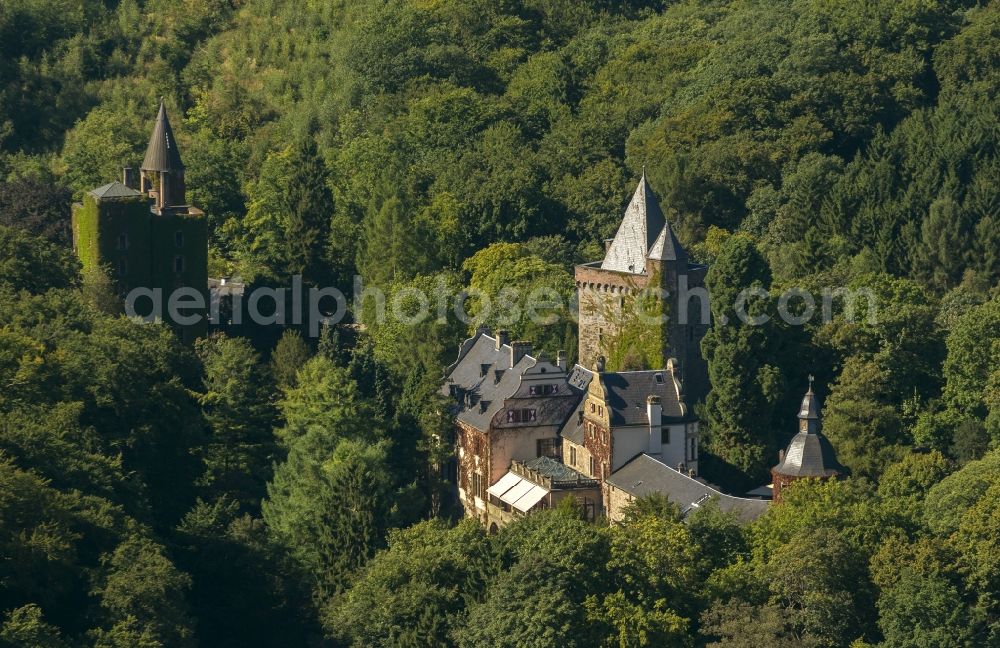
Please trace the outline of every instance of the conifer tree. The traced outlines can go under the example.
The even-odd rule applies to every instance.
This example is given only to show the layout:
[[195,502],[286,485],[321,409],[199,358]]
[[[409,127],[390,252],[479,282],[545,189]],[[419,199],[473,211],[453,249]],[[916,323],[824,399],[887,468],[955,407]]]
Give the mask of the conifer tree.
[[284,245],[288,272],[293,275],[300,274],[307,285],[321,285],[329,279],[324,254],[328,240],[333,209],[333,199],[327,184],[327,174],[325,165],[312,138],[306,138],[297,144],[292,159],[291,175],[288,181],[286,197],[288,214]]
[[[742,290],[769,288],[770,270],[751,239],[745,236],[732,236],[722,247],[716,261],[710,268],[706,281],[711,298],[713,326],[703,340],[702,349],[707,360],[711,387],[704,407],[708,449],[719,458],[750,475],[762,477],[767,451],[773,444],[771,422],[774,405],[778,398],[781,378],[779,370],[768,362],[768,345],[775,328],[773,322],[755,323],[753,318],[764,315],[774,316],[766,311],[769,301],[759,297],[741,298]],[[745,300],[743,317],[738,311],[740,299]]]

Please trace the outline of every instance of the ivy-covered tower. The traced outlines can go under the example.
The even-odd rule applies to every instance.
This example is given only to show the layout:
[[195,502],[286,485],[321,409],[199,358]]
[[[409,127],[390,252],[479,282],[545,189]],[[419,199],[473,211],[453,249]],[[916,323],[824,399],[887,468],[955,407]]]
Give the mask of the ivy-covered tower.
[[[101,267],[110,274],[122,296],[137,288],[160,289],[162,318],[177,328],[187,342],[203,334],[207,326],[208,283],[207,268],[207,222],[203,212],[187,203],[183,163],[162,101],[138,178],[130,168],[124,169],[122,182],[116,181],[88,192],[81,203],[73,206],[74,246],[85,270]],[[200,294],[204,309],[185,307],[183,316],[198,315],[199,322],[182,324],[170,317],[168,305],[171,294],[182,288],[194,289]],[[193,299],[189,296],[182,300],[187,304]]]
[[[605,358],[613,370],[660,369],[672,359],[690,402],[701,401],[708,390],[707,367],[700,351],[700,342],[708,328],[708,318],[701,308],[709,305],[701,298],[707,267],[691,261],[678,241],[644,173],[626,210],[614,238],[606,241],[605,259],[576,266],[575,275],[579,306],[579,364],[592,369],[599,358]],[[656,288],[662,298],[651,299],[650,295]],[[662,324],[656,321],[657,314],[663,318]]]

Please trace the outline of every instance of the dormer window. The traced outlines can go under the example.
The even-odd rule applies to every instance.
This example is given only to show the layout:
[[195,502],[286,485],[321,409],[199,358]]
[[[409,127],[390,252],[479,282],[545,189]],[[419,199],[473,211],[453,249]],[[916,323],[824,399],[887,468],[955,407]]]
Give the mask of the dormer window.
[[653,375],[657,384],[663,384],[664,380],[663,374],[659,372],[658,372]]
[[533,422],[537,420],[537,410],[533,408],[525,408],[523,409],[508,410],[507,415],[507,422],[510,423]]

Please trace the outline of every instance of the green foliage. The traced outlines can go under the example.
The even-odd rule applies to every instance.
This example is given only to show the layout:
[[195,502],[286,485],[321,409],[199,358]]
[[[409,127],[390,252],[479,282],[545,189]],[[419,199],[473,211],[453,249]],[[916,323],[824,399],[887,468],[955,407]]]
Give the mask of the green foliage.
[[388,548],[373,559],[347,594],[333,603],[328,611],[326,625],[331,634],[344,637],[353,646],[397,646],[414,648],[431,645],[451,645],[451,632],[459,625],[465,608],[476,601],[491,572],[491,549],[481,527],[473,521],[462,522],[453,529],[438,521],[427,521],[389,535]]
[[80,265],[77,259],[66,249],[34,236],[23,230],[10,227],[0,226],[0,284],[15,291],[24,290],[34,294],[39,294],[51,288],[61,288],[77,285],[79,281]]
[[759,317],[772,317],[766,311],[769,300],[751,292],[767,290],[770,284],[770,271],[752,240],[746,236],[733,236],[724,243],[706,278],[706,285],[712,298],[712,316],[715,324],[702,341],[702,351],[707,361],[712,388],[705,402],[704,413],[707,432],[706,446],[714,454],[738,470],[758,478],[764,473],[766,459],[774,445],[774,429],[771,422],[782,381],[780,370],[769,362],[768,344],[774,344],[775,327],[770,321],[754,321]]
[[301,276],[307,285],[324,285],[330,274],[325,270],[324,257],[333,207],[331,194],[326,184],[325,166],[312,139],[308,139],[296,146],[291,161],[292,170],[285,186],[285,202],[288,215],[286,228],[283,234],[288,274]]
[[64,648],[68,645],[61,638],[58,629],[44,621],[41,609],[36,605],[27,605],[10,611],[7,615],[0,632],[0,645],[11,648]]
[[261,498],[270,475],[270,465],[276,450],[272,435],[276,414],[272,401],[273,390],[258,355],[245,339],[214,336],[197,341],[196,349],[202,362],[204,391],[198,397],[211,436],[203,446],[206,473],[201,482],[214,494],[225,494],[238,500],[253,504]]
[[65,187],[55,185],[51,180],[32,177],[26,177],[7,182],[0,182],[0,225],[8,227],[19,227],[33,234],[47,239],[53,243],[66,247],[71,246],[70,215],[71,192]]
[[937,534],[942,535],[952,532],[958,527],[964,514],[1000,479],[997,469],[1000,464],[1000,453],[993,451],[980,460],[970,462],[957,471],[946,477],[936,484],[928,491],[924,506],[924,520],[926,525]]
[[271,354],[270,361],[270,369],[277,389],[287,390],[295,386],[299,369],[308,361],[311,356],[310,349],[297,332],[288,328],[282,335]]
[[[971,2],[565,2],[561,0],[393,2],[9,0],[0,9],[0,222],[0,487],[0,644],[32,646],[296,645],[319,642],[318,606],[330,639],[361,645],[548,645],[905,646],[992,645],[998,638],[995,445],[1000,439],[1000,367],[995,290],[1000,271],[997,183],[1000,8]],[[67,186],[77,198],[138,162],[159,96],[168,97],[186,163],[189,199],[207,210],[213,259],[250,280],[272,281],[298,271],[311,283],[346,282],[356,272],[412,307],[408,289],[477,288],[494,297],[504,288],[553,290],[566,304],[573,293],[572,263],[598,259],[641,165],[661,194],[672,225],[697,260],[709,262],[715,326],[704,342],[714,388],[704,409],[706,470],[760,479],[794,420],[793,384],[813,372],[831,389],[824,412],[827,433],[854,475],[878,482],[795,483],[780,505],[745,530],[708,504],[681,522],[663,501],[638,504],[622,528],[590,527],[569,510],[530,517],[488,539],[473,527],[426,523],[384,539],[387,528],[448,509],[443,481],[453,429],[435,380],[463,331],[450,316],[410,326],[353,313],[366,332],[326,338],[315,360],[301,340],[286,336],[270,358],[281,404],[255,350],[242,340],[207,340],[195,355],[164,328],[116,320],[97,268],[88,268],[81,295],[78,263],[32,234],[66,246]],[[748,285],[772,286],[869,288],[877,300],[876,318],[862,301],[852,322],[838,301],[834,322],[800,328],[735,324],[733,298]],[[551,352],[575,347],[573,326],[498,317],[524,307],[521,298],[488,320]],[[619,368],[653,365],[661,340],[630,328],[608,363]],[[261,520],[253,516],[275,461]],[[75,243],[86,250],[96,232],[83,228]],[[759,299],[748,310],[769,313],[773,304]],[[966,463],[956,473],[943,452]]]
[[479,324],[486,324],[495,330],[502,329],[509,330],[514,339],[530,340],[554,357],[556,351],[565,349],[563,337],[570,298],[574,288],[571,276],[561,265],[547,261],[530,253],[525,245],[512,243],[497,243],[478,252],[464,262],[463,269],[470,274],[469,284],[470,298],[466,308]]
[[165,555],[164,548],[145,538],[130,536],[105,559],[106,576],[96,588],[102,599],[102,605],[108,612],[113,622],[111,628],[95,632],[97,646],[125,646],[129,640],[142,645],[169,646],[193,646],[194,628],[184,593],[190,588],[191,578],[177,569]]

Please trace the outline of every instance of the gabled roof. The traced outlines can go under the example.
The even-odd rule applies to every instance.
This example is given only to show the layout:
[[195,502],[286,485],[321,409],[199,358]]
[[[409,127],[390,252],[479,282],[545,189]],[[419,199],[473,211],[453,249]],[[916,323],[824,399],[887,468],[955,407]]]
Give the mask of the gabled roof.
[[601,383],[605,390],[605,401],[609,410],[611,426],[648,425],[647,406],[647,397],[651,395],[659,395],[664,419],[686,419],[690,414],[679,393],[670,367],[656,370],[603,373],[599,375]]
[[141,193],[125,185],[118,181],[115,181],[87,192],[91,195],[98,199],[108,199],[132,197],[141,196]]
[[645,272],[645,260],[667,223],[655,195],[649,186],[644,172],[636,190],[625,212],[621,223],[601,265],[601,269],[640,274]]
[[737,497],[725,494],[702,482],[678,471],[647,454],[640,454],[609,477],[606,481],[615,487],[628,493],[634,497],[640,497],[656,493],[660,493],[679,506],[683,514],[687,514],[713,497],[717,498],[721,510],[734,513],[742,521],[747,522],[757,518],[767,510],[769,504],[768,500],[761,500]]
[[[512,345],[499,340],[483,330],[461,344],[458,360],[447,369],[446,383],[440,392],[456,399],[458,420],[482,431],[488,430],[492,424],[501,427],[521,425],[521,422],[509,422],[501,416],[496,422],[493,418],[505,408],[505,400],[512,408],[529,408],[536,412],[531,425],[563,425],[584,393],[589,373],[577,367],[567,373],[541,355],[537,357],[528,354],[520,355],[512,367],[511,361],[514,356]],[[532,385],[543,388],[532,393]],[[545,386],[551,387],[546,394]]]
[[164,103],[161,101],[156,123],[149,142],[141,168],[143,170],[160,172],[173,171],[184,171],[184,166],[167,115]]

